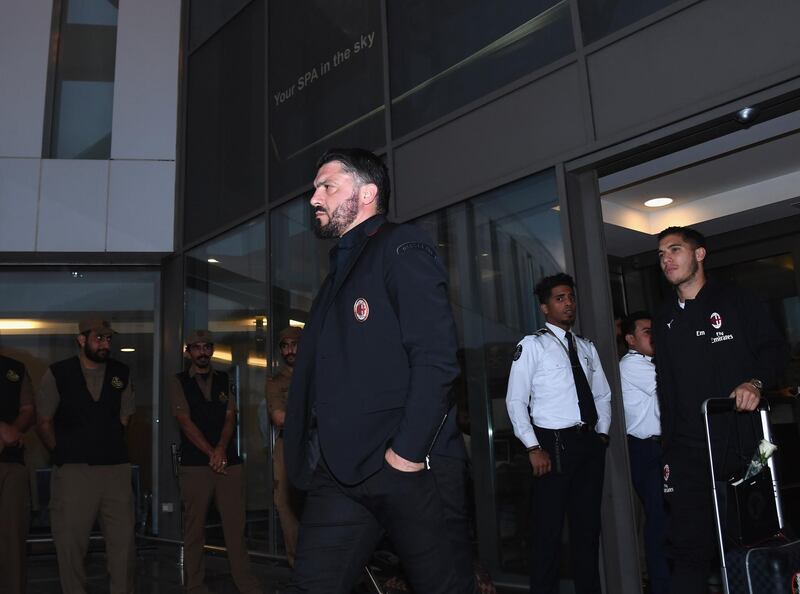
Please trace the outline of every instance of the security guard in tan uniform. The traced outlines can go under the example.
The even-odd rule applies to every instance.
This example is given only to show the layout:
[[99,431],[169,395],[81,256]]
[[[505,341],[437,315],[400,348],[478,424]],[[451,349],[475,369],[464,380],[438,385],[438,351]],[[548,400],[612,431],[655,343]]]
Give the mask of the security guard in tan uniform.
[[211,363],[214,347],[213,336],[206,330],[196,330],[185,339],[185,350],[192,362],[188,370],[175,375],[170,395],[172,411],[179,424],[181,432],[181,466],[179,474],[182,501],[184,506],[184,536],[186,587],[188,592],[206,593],[204,553],[206,517],[212,498],[220,514],[231,572],[235,585],[241,593],[262,593],[261,585],[251,571],[245,538],[245,485],[241,462],[235,447],[236,415],[235,404],[230,393],[230,382],[227,374],[213,369]]
[[126,428],[135,409],[134,389],[128,366],[109,357],[114,332],[107,320],[95,318],[80,321],[77,342],[80,350],[77,356],[52,364],[43,376],[36,402],[38,416],[37,429],[44,444],[51,450],[54,466],[51,477],[51,527],[57,555],[62,590],[66,594],[82,594],[86,592],[85,556],[88,550],[90,532],[97,519],[106,543],[107,566],[112,594],[131,594],[134,590],[135,558],[135,520],[131,473],[125,436]]
[[30,489],[29,476],[24,463],[23,434],[34,424],[35,418],[34,400],[30,378],[23,363],[0,355],[0,592],[12,594],[23,593],[26,589],[26,543],[30,522]]
[[266,389],[267,409],[271,423],[278,431],[273,451],[273,498],[278,511],[289,566],[293,566],[297,544],[299,521],[302,505],[302,494],[291,485],[287,477],[284,463],[282,430],[284,425],[290,385],[298,346],[302,333],[301,328],[287,327],[279,333],[279,348],[283,363],[275,374],[266,380]]

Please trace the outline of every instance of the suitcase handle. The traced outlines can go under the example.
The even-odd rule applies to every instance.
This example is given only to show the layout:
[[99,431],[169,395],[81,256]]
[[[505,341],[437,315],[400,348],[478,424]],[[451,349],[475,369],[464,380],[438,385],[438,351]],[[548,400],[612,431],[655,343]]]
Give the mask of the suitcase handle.
[[[702,405],[702,411],[704,415],[730,412],[735,410],[735,398],[726,397],[724,398],[710,398],[705,400]],[[770,409],[769,403],[767,399],[762,397],[756,410],[759,412],[768,412]]]

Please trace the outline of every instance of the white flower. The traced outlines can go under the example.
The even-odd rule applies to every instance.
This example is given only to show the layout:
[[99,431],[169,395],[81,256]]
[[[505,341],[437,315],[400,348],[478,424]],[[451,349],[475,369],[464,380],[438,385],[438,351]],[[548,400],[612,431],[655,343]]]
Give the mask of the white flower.
[[758,449],[758,454],[762,461],[768,460],[774,453],[778,447],[769,441],[762,439],[759,444]]

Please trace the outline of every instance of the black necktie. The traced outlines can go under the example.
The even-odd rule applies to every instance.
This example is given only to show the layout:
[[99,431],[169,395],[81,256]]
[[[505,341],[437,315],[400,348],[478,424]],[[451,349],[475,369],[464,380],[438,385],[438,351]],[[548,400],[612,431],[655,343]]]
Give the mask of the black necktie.
[[565,333],[568,344],[568,351],[572,369],[573,376],[578,398],[578,401],[582,422],[592,427],[596,425],[598,418],[593,396],[585,374],[579,360],[573,337],[570,331]]

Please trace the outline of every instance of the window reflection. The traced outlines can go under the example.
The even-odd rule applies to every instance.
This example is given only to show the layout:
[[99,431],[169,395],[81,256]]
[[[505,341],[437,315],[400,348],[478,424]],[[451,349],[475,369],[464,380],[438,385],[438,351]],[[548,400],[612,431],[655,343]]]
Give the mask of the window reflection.
[[515,437],[505,406],[506,387],[514,346],[523,337],[544,324],[532,289],[542,277],[564,269],[565,257],[558,209],[558,198],[554,174],[547,172],[511,184],[415,221],[433,237],[449,273],[451,298],[459,336],[463,374],[457,390],[460,420],[470,419],[461,426],[471,453],[474,477],[481,477],[474,485],[476,513],[489,517],[475,518],[487,533],[477,533],[484,559],[499,556],[499,568],[510,573],[527,574],[528,497],[531,471],[525,449]]
[[[264,398],[265,371],[268,365],[266,342],[267,329],[270,323],[266,315],[266,243],[264,218],[260,217],[187,253],[184,328],[187,332],[196,329],[209,329],[214,336],[215,348],[212,365],[228,373],[233,384],[232,390],[238,410],[237,444],[245,465],[248,522],[247,535],[252,549],[263,549],[268,539],[269,528],[267,511],[271,504],[268,452],[259,422],[258,409]],[[211,513],[207,521],[209,542],[220,545],[223,540],[220,526]],[[168,375],[181,370],[164,370]]]
[[[519,339],[544,324],[532,291],[538,279],[566,267],[554,174],[547,171],[413,221],[431,235],[448,270],[450,295],[459,335],[462,374],[455,386],[459,424],[472,459],[473,475],[481,479],[474,484],[475,541],[481,543],[481,557],[491,563],[497,560],[503,571],[528,575],[526,546],[529,473],[526,451],[513,435],[504,400],[513,349]],[[271,318],[275,333],[294,320],[304,323],[312,301],[328,270],[328,252],[333,242],[317,240],[312,233],[312,211],[305,196],[270,211],[271,270]]]
[[54,5],[61,10],[57,31],[52,35],[53,52],[56,56],[55,73],[53,83],[53,105],[49,156],[53,158],[88,159],[108,159],[110,154],[117,29],[117,3],[106,0],[63,0]]
[[396,137],[403,135],[501,87],[573,51],[574,47],[569,6],[567,0],[506,0],[500,3],[484,0],[463,0],[440,2],[411,0],[387,3],[388,14],[393,133]]
[[292,2],[269,2],[269,106],[270,188],[272,195],[278,197],[308,182],[318,156],[326,147],[358,145],[373,149],[381,147],[385,141],[383,82],[383,47],[380,3],[373,0],[296,0]]
[[[134,467],[137,527],[140,532],[151,529],[148,493],[153,491],[153,403],[157,395],[158,378],[153,378],[158,342],[156,322],[160,272],[149,270],[126,271],[74,269],[60,270],[0,271],[0,334],[0,353],[23,362],[32,380],[34,393],[49,364],[77,355],[76,339],[79,319],[89,316],[100,316],[109,320],[117,333],[110,346],[112,357],[129,366],[135,390],[136,410],[129,427],[127,437],[130,460]],[[24,437],[26,465],[31,474],[32,504],[32,536],[50,532],[49,504],[50,454],[32,428]]]
[[584,42],[588,44],[639,20],[675,2],[675,0],[578,0],[579,11]]
[[[271,262],[271,318],[273,322],[273,338],[270,374],[281,381],[279,369],[281,358],[277,345],[279,333],[288,326],[301,327],[305,325],[312,302],[328,270],[328,250],[334,245],[331,240],[318,240],[312,232],[312,211],[307,197],[300,197],[270,212]],[[275,545],[278,552],[285,553],[284,539],[276,530]],[[295,511],[299,516],[300,505],[295,503]],[[277,512],[273,517],[278,526]],[[302,349],[302,335],[299,340]]]

